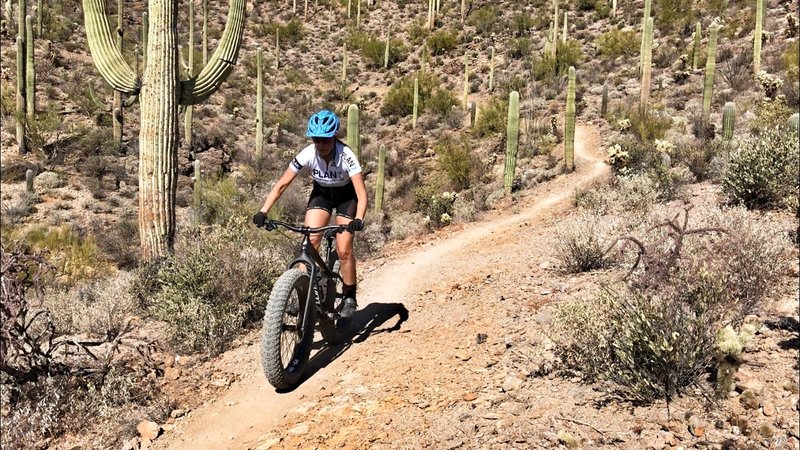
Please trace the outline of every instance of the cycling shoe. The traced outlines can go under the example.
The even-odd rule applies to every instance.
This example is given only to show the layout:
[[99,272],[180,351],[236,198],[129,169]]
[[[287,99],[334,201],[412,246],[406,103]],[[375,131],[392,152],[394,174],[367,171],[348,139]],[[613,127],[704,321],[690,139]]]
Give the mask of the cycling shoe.
[[357,304],[356,299],[348,297],[344,299],[344,303],[341,311],[339,315],[340,319],[351,319],[355,313],[358,308]]

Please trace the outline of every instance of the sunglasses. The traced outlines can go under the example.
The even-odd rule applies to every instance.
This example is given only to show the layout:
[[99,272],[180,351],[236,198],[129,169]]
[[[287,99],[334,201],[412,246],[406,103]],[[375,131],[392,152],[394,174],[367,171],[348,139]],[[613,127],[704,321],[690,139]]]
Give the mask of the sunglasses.
[[332,137],[327,138],[323,137],[312,137],[312,141],[315,143],[328,143],[333,141],[335,139]]

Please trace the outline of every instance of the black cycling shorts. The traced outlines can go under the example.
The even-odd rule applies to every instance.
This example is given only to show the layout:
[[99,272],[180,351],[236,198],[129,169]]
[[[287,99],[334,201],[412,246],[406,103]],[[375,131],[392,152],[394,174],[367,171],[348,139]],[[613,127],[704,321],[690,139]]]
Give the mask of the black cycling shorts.
[[331,214],[335,208],[337,216],[345,217],[351,219],[355,218],[357,210],[357,198],[354,187],[352,182],[340,187],[325,187],[315,182],[308,202],[307,209],[322,209]]

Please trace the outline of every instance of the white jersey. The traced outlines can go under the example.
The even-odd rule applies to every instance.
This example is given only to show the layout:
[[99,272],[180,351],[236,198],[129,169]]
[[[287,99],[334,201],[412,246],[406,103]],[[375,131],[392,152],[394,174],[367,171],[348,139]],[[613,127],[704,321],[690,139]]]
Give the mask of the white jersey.
[[326,187],[339,187],[347,185],[350,181],[350,178],[362,171],[361,167],[355,155],[351,149],[337,140],[335,143],[332,157],[330,163],[326,163],[324,159],[318,155],[314,143],[303,149],[291,162],[290,167],[296,174],[305,169],[309,172],[316,183]]

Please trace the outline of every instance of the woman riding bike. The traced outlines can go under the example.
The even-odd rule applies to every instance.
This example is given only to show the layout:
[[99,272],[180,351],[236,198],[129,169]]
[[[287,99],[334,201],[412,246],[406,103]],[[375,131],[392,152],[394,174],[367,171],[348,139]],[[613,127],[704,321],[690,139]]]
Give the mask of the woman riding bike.
[[[336,240],[337,251],[340,262],[340,271],[344,284],[344,300],[340,318],[350,319],[357,309],[356,292],[357,281],[356,270],[356,263],[353,253],[353,231],[363,230],[363,221],[367,208],[367,195],[361,167],[353,151],[337,138],[339,127],[339,119],[334,113],[326,109],[318,112],[311,116],[308,122],[306,136],[312,138],[313,143],[302,150],[292,161],[284,173],[272,188],[259,212],[254,215],[253,222],[260,227],[268,222],[267,215],[272,207],[299,173],[304,170],[310,174],[314,180],[305,215],[304,225],[310,227],[322,227],[328,224],[335,208],[336,212],[336,225],[348,225],[351,231],[342,232]],[[311,243],[318,249],[322,238],[321,232],[310,236]]]

